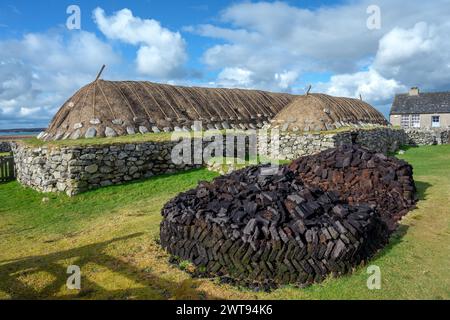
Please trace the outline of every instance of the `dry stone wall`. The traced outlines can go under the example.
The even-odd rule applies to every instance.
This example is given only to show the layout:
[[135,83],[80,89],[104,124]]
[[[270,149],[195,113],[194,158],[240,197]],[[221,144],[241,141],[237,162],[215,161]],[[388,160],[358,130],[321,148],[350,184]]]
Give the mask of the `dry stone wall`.
[[[379,152],[386,153],[390,151],[396,151],[402,145],[408,144],[409,140],[404,130],[384,127],[367,130],[358,129],[351,131],[346,131],[334,133],[309,133],[281,132],[280,137],[280,143],[279,147],[280,159],[285,160],[291,160],[303,156],[315,154],[328,149],[345,145],[354,144],[358,144],[372,150]],[[261,154],[270,154],[270,142],[266,145],[260,145],[259,150]]]
[[[12,143],[17,171],[17,178],[22,184],[43,192],[64,192],[71,196],[92,189],[117,184],[161,174],[171,173],[200,167],[204,164],[176,164],[172,162],[171,157],[172,150],[179,142],[150,142],[127,144],[116,144],[97,146],[75,147],[43,147],[37,148],[29,146],[22,142]],[[340,132],[330,134],[282,132],[280,136],[279,154],[276,158],[283,160],[292,160],[303,156],[316,154],[322,151],[343,145],[358,144],[376,152],[396,151],[401,145],[424,145],[448,143],[449,135],[449,130],[405,130],[385,127],[368,130],[360,130]],[[271,147],[270,138],[268,143],[257,143],[258,153],[268,158],[274,158],[268,151]],[[204,149],[210,142],[205,141],[199,145]],[[244,157],[249,152],[247,139]],[[227,147],[223,145],[224,155],[227,151]],[[191,140],[192,150],[196,144]],[[238,140],[234,148],[240,145]],[[238,154],[235,149],[234,155]]]
[[405,132],[408,138],[408,142],[404,144],[413,145],[433,145],[448,144],[450,136],[450,129],[406,129]]
[[176,172],[200,167],[201,165],[176,164],[171,162],[171,151],[176,142],[157,143],[149,142],[147,143],[130,144],[90,147],[66,147],[53,149],[46,147],[35,148],[20,144],[14,144],[14,156],[16,164],[18,180],[23,184],[43,192],[64,192],[71,196],[91,189],[124,183],[130,181],[150,177],[156,175]]

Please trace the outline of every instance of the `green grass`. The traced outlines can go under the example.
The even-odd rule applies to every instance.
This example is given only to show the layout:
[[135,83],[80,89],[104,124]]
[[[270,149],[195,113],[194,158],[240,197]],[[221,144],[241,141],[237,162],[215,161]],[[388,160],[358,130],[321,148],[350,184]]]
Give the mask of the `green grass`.
[[[210,180],[217,175],[204,169],[169,176],[155,177],[150,180],[105,188],[70,198],[63,195],[44,195],[22,187],[16,182],[0,184],[0,298],[83,299],[266,299],[450,299],[449,249],[450,237],[450,145],[413,148],[408,149],[401,157],[412,163],[421,201],[417,208],[404,218],[398,231],[392,238],[390,244],[368,263],[380,266],[382,275],[382,290],[368,290],[366,286],[367,276],[366,267],[360,266],[350,275],[335,279],[329,278],[325,282],[302,289],[286,286],[269,293],[256,293],[246,289],[220,284],[215,279],[192,279],[189,274],[168,263],[168,256],[158,245],[160,210],[165,202],[179,192],[194,187],[199,180]],[[83,277],[81,291],[70,291],[65,288],[67,266],[73,264],[80,265]],[[185,269],[189,268],[188,262],[180,262]]]
[[[151,142],[164,142],[171,141],[172,137],[190,137],[193,132],[162,132],[158,133],[152,133],[128,135],[108,138],[104,137],[85,139],[87,138],[73,140],[69,139],[65,140],[51,141],[45,141],[34,138],[22,140],[21,142],[31,146],[38,147],[47,146],[51,147],[66,146],[88,146],[119,144]],[[223,134],[225,130],[209,130],[202,132],[196,132],[196,135],[212,136],[218,134]],[[236,130],[236,133],[244,134],[245,131]]]
[[[95,138],[85,139],[87,138],[73,140],[69,139],[56,141],[44,141],[36,138],[32,138],[21,140],[21,142],[34,147],[41,147],[45,146],[52,147],[77,146],[96,146],[116,144],[138,143],[147,142],[166,142],[171,140],[174,133],[172,132],[162,132],[160,133],[156,133],[138,134],[121,136],[109,138]],[[304,134],[324,134],[322,135],[334,134],[349,131],[355,128],[347,127],[342,127],[334,130],[324,131],[310,131]],[[209,136],[219,134],[225,134],[225,130],[210,130],[201,132],[205,136]],[[234,130],[234,134],[249,134],[249,131]],[[190,136],[191,132],[183,133],[185,132],[177,132],[178,137],[183,135]],[[374,127],[360,128],[360,130],[371,130],[377,127],[375,125]],[[270,131],[267,132],[270,136]]]

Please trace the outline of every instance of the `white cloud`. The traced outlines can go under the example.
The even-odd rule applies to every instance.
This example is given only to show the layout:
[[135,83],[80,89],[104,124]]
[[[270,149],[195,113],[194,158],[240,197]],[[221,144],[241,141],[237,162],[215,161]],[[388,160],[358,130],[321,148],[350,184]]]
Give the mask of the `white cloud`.
[[[394,98],[385,94],[412,85],[418,85],[427,89],[446,88],[450,86],[449,72],[450,50],[449,26],[450,6],[448,0],[437,0],[432,3],[418,0],[412,0],[407,3],[399,0],[363,0],[346,2],[333,6],[322,6],[316,9],[305,9],[282,2],[245,2],[232,5],[222,12],[217,23],[210,25],[191,26],[185,30],[202,36],[221,40],[223,43],[213,45],[204,52],[203,61],[209,67],[220,72],[225,69],[240,68],[252,72],[252,86],[287,91],[307,83],[301,84],[302,75],[310,73],[329,73],[337,75],[328,86],[339,88],[339,92],[346,92],[354,94],[356,90],[362,91],[375,102]],[[366,9],[373,4],[379,5],[381,12],[381,30],[368,30],[366,23],[368,16]],[[280,81],[286,69],[292,77],[286,81]],[[376,80],[380,82],[386,89],[376,88]],[[359,81],[358,85],[349,83],[355,79]],[[349,82],[348,86],[343,84],[346,78]]]
[[94,19],[103,34],[110,39],[117,40],[133,45],[139,46],[136,59],[137,71],[144,75],[160,78],[176,77],[181,75],[183,66],[187,59],[186,49],[186,45],[184,40],[178,32],[173,32],[161,26],[158,21],[151,19],[143,19],[133,16],[133,13],[128,9],[123,9],[115,13],[111,16],[106,16],[104,10],[97,7],[94,11]]
[[295,82],[299,76],[298,72],[292,71],[283,71],[285,72],[275,74],[275,79],[278,83],[278,85],[281,89],[286,90],[290,88]]
[[238,68],[224,68],[218,76],[217,85],[227,87],[240,87],[249,88],[253,86],[253,82],[251,78],[252,76],[252,72],[246,69]]
[[406,90],[406,87],[393,79],[387,79],[381,76],[376,70],[370,69],[371,70],[348,74],[343,74],[332,76],[329,82],[325,84],[320,84],[317,88],[322,90],[331,95],[357,98],[360,94],[365,101],[369,101],[375,104],[384,104],[390,101],[395,94]]
[[411,86],[417,85],[427,89],[449,89],[450,85],[450,66],[448,62],[450,61],[450,22],[440,24],[420,22],[409,28],[395,28],[384,36],[380,41],[379,48],[375,57],[374,66],[380,73],[387,77],[394,77],[400,81]]
[[318,89],[336,95],[356,97],[361,93],[364,99],[386,111],[386,105],[392,103],[392,98],[396,93],[405,92],[409,87],[419,86],[424,90],[450,90],[450,82],[450,42],[448,36],[450,29],[450,24],[446,23],[438,25],[420,22],[409,28],[394,28],[380,39],[373,63],[368,70],[349,74],[339,74],[332,76],[329,82],[319,84]]
[[98,39],[94,34],[83,31],[77,31],[66,34],[64,32],[34,33],[25,34],[21,39],[0,41],[0,127],[32,126],[45,126],[64,101],[82,86],[93,80],[102,63],[113,64],[120,60],[114,52],[112,47]]

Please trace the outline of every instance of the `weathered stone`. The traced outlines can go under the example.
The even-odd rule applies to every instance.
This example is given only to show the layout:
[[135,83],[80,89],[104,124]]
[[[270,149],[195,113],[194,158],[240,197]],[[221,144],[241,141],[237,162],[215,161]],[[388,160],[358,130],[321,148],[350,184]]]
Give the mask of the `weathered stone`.
[[125,122],[121,119],[113,119],[112,122],[113,124],[117,125],[121,125]]
[[93,165],[86,166],[85,169],[86,172],[92,174],[96,173],[98,170],[98,165],[96,164],[91,164]]
[[78,129],[72,133],[71,138],[71,139],[75,140],[80,138],[81,134],[81,133],[80,129]]
[[143,126],[139,126],[139,131],[141,134],[145,134],[149,132],[147,127]]
[[105,130],[105,136],[108,137],[116,137],[117,135],[116,131],[113,129],[109,127],[106,127]]
[[128,126],[126,129],[128,135],[132,135],[136,133],[136,132],[134,127]]
[[85,134],[85,138],[94,138],[96,136],[97,132],[96,128],[92,127],[88,128],[88,129]]

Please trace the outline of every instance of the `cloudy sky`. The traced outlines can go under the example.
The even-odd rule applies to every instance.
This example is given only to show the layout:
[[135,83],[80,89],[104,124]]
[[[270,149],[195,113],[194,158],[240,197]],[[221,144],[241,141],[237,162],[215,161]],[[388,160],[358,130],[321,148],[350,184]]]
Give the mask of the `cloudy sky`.
[[[302,94],[311,83],[313,92],[324,92],[339,96],[362,97],[387,115],[394,95],[405,91],[412,86],[419,86],[422,91],[450,90],[450,0],[423,1],[419,0],[283,1],[278,2],[181,0],[76,1],[48,0],[37,1],[3,0],[0,5],[0,129],[23,127],[45,127],[63,102],[82,86],[94,79],[102,64],[108,65],[102,78],[109,79],[146,80],[173,84],[254,88]],[[69,5],[77,5],[81,10],[80,29],[67,28],[67,20],[76,26],[67,11]]]

